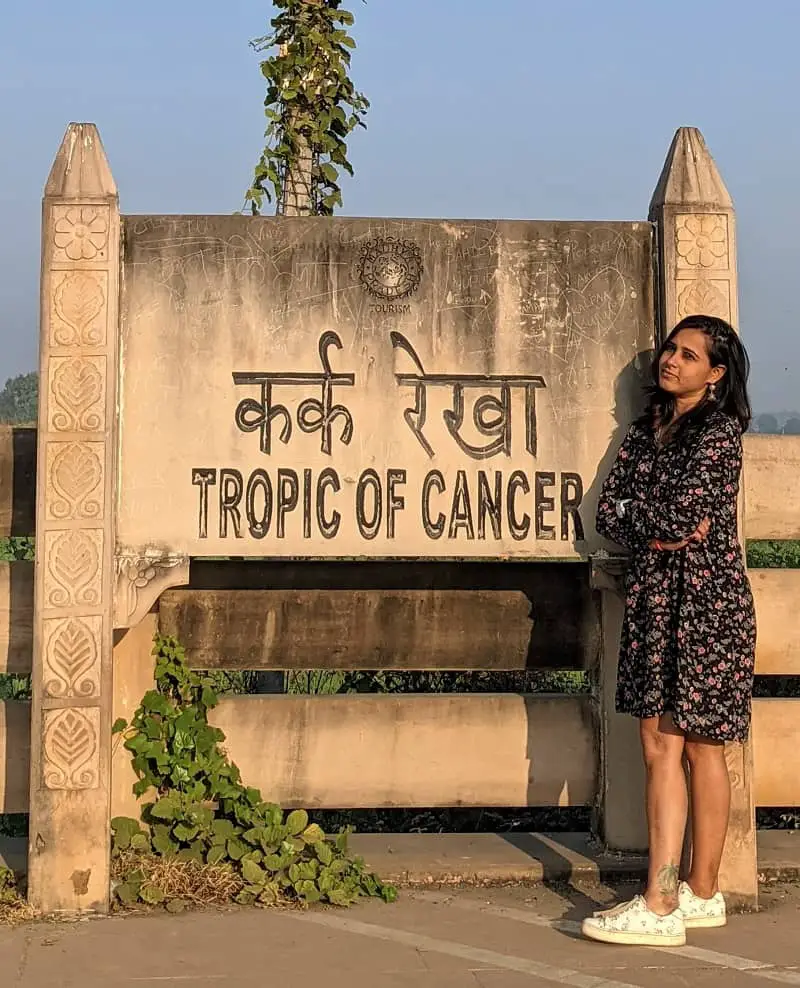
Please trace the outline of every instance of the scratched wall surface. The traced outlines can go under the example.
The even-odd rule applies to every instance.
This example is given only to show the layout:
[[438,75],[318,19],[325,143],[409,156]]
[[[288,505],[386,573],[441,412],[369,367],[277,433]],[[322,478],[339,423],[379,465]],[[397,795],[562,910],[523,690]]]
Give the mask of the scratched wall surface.
[[118,552],[275,557],[583,558],[600,544],[592,526],[598,487],[625,427],[639,406],[642,374],[653,340],[651,228],[647,223],[487,222],[408,220],[137,216],[125,218],[124,239]]

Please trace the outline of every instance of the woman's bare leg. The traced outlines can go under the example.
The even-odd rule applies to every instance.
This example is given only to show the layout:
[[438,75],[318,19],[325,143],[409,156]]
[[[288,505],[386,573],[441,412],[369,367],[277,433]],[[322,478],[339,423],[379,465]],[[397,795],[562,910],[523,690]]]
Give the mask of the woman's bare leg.
[[645,898],[650,909],[662,915],[673,911],[678,905],[679,872],[684,834],[686,826],[688,797],[683,761],[685,738],[683,733],[676,727],[670,714],[642,720],[640,730],[646,773],[646,801],[649,842],[649,866],[647,887]]
[[711,898],[718,890],[718,875],[728,826],[730,806],[730,781],[722,743],[689,735],[686,739],[685,750],[690,769],[690,781],[692,800],[692,857],[688,883],[695,894],[703,898]]

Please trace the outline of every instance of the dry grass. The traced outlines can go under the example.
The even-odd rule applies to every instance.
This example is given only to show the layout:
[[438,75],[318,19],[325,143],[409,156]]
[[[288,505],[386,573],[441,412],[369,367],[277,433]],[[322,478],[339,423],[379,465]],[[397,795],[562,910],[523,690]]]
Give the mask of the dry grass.
[[112,860],[112,879],[122,883],[132,871],[141,871],[145,876],[146,884],[155,886],[165,893],[166,901],[178,900],[188,906],[202,907],[228,905],[232,903],[234,896],[244,888],[243,880],[228,867],[207,865],[192,861],[184,861],[130,852],[124,852]]
[[0,903],[0,926],[15,926],[33,922],[37,917],[37,913],[24,899],[20,899],[13,903]]

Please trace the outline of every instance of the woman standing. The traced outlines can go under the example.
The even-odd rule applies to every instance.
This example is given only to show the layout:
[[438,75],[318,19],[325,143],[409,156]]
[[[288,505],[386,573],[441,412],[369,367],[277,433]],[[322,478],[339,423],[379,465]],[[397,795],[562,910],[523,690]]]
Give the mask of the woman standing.
[[[601,492],[597,516],[597,532],[631,551],[617,686],[617,710],[638,717],[646,772],[646,801],[650,857],[646,893],[583,921],[584,936],[605,942],[668,946],[685,944],[687,928],[721,926],[726,922],[725,903],[718,887],[718,874],[728,825],[730,787],[723,742],[746,740],[749,731],[754,663],[755,620],[752,595],[737,532],[737,499],[742,460],[742,436],[752,417],[746,389],[750,362],[733,328],[718,317],[690,316],[676,325],[654,361],[654,385],[646,414],[630,428]],[[693,848],[689,875],[681,882],[679,871],[688,806],[684,758],[688,761],[691,795]]]

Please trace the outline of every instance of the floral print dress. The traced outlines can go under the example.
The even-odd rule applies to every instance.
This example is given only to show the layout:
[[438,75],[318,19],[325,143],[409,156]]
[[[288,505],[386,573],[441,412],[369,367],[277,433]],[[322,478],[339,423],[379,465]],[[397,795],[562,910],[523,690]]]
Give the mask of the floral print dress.
[[[737,500],[742,459],[741,429],[735,420],[717,409],[700,425],[694,426],[675,440],[659,446],[651,428],[637,423],[630,428],[601,492],[596,521],[598,533],[632,552],[626,579],[626,606],[617,683],[616,710],[642,719],[671,712],[676,725],[687,733],[722,741],[741,741],[747,738],[750,722],[756,628],[752,594],[737,533]],[[650,539],[677,542],[691,535],[706,516],[712,522],[707,539],[674,552],[649,548]],[[616,503],[631,498],[620,519]]]

